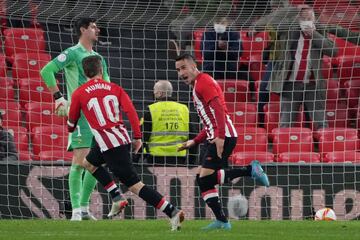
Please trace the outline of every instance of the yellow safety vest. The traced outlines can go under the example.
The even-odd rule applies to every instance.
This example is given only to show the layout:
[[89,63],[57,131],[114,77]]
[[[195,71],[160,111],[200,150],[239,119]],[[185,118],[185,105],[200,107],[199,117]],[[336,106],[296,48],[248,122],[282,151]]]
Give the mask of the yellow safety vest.
[[186,150],[177,153],[177,148],[184,142],[188,140],[189,132],[189,110],[186,105],[171,101],[162,101],[149,105],[152,122],[152,132],[148,143],[149,153],[154,156],[177,156],[181,157],[186,156]]

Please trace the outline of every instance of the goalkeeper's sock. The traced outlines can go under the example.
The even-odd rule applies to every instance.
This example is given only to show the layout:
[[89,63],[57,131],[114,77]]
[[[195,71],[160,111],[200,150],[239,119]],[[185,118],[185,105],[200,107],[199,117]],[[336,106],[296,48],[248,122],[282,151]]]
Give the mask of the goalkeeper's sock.
[[113,179],[112,178],[109,173],[104,167],[100,166],[100,168],[99,166],[93,174],[92,174],[97,180],[105,189],[111,196],[113,202],[119,201],[121,198],[121,191],[117,186]]
[[170,203],[158,192],[151,188],[150,189],[147,185],[143,186],[139,192],[139,197],[156,208],[160,210],[166,214],[169,218],[172,218],[176,213],[176,208]]
[[75,164],[73,164],[70,169],[69,178],[69,185],[70,197],[71,201],[72,209],[80,209],[80,198],[82,186],[82,175],[84,170],[82,166]]
[[93,175],[88,171],[85,171],[85,173],[83,181],[83,185],[81,193],[80,204],[82,206],[89,206],[90,198],[93,191],[95,187],[97,182]]

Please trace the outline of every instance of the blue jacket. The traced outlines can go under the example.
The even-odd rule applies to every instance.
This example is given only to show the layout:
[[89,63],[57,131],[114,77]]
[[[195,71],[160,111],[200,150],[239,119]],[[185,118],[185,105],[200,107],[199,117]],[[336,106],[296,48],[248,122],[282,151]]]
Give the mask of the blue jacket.
[[[237,69],[238,60],[241,55],[241,47],[240,36],[239,32],[227,31],[221,34],[218,34],[213,30],[204,33],[201,43],[201,51],[203,55],[203,71],[226,71],[224,70],[232,71],[236,71]],[[217,46],[217,40],[228,40],[228,49],[226,52],[222,51],[218,51]],[[213,67],[215,63],[215,68]]]

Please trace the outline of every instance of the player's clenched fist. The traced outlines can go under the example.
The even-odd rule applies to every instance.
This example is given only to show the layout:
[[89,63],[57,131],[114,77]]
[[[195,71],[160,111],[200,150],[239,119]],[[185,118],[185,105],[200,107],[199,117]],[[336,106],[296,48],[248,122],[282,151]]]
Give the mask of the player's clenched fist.
[[67,116],[68,105],[68,101],[64,98],[60,92],[56,92],[54,95],[55,101],[55,114],[59,116]]

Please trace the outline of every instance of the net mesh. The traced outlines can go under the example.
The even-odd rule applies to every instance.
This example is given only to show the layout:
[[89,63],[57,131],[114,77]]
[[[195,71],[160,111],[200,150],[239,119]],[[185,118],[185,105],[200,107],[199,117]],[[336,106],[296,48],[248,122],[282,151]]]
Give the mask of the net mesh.
[[[339,219],[358,219],[360,210],[358,132],[360,81],[360,53],[359,42],[360,16],[359,1],[332,0],[296,1],[247,1],[225,0],[212,1],[196,0],[192,1],[182,0],[144,1],[140,0],[116,1],[112,0],[64,1],[46,1],[0,1],[0,17],[3,52],[0,56],[0,108],[2,112],[3,126],[13,135],[20,161],[13,160],[11,154],[1,150],[0,173],[0,218],[62,218],[69,214],[68,176],[72,153],[66,152],[67,138],[66,119],[54,115],[53,98],[40,77],[39,70],[49,61],[67,48],[77,43],[73,27],[74,21],[80,17],[95,17],[101,30],[101,36],[95,48],[106,60],[111,81],[119,84],[129,93],[140,117],[153,101],[153,85],[158,80],[169,80],[174,88],[174,98],[189,107],[197,134],[199,126],[191,97],[191,89],[178,79],[174,59],[178,53],[189,52],[195,56],[200,69],[208,62],[201,47],[205,32],[213,29],[214,20],[220,17],[227,17],[230,27],[240,35],[241,53],[235,61],[236,70],[227,69],[230,74],[217,77],[215,72],[210,72],[216,79],[223,90],[229,114],[239,134],[237,145],[229,161],[232,168],[249,164],[251,160],[258,159],[269,176],[271,187],[267,188],[261,187],[250,178],[235,179],[232,184],[219,187],[222,203],[226,207],[228,197],[241,194],[248,199],[249,211],[245,219],[304,219],[312,217],[314,211],[326,206],[334,209]],[[336,43],[336,48],[327,49],[324,44],[319,50],[329,50],[329,54],[320,55],[321,65],[312,71],[320,70],[326,83],[326,96],[323,100],[328,127],[317,131],[317,122],[313,122],[315,115],[304,103],[292,108],[289,113],[297,113],[289,127],[281,129],[280,95],[272,93],[266,96],[266,86],[262,81],[279,62],[271,60],[274,39],[272,35],[274,31],[292,33],[294,26],[299,24],[295,17],[301,4],[309,4],[314,8],[317,29],[327,31],[324,36]],[[135,160],[138,172],[144,182],[155,188],[172,202],[186,211],[187,217],[197,219],[214,217],[201,198],[195,179],[196,168],[203,154],[202,146],[186,162],[168,164],[151,162],[142,155]],[[121,217],[142,219],[166,216],[147,205],[133,194],[125,192],[131,204]],[[105,190],[99,185],[92,196],[91,211],[99,218],[106,218],[111,202]],[[62,92],[66,93],[63,76],[59,74],[57,78]],[[282,46],[291,45],[288,37],[277,39]],[[298,46],[292,42],[294,56]],[[333,33],[326,26],[337,27]],[[348,31],[341,35],[340,28]],[[276,49],[281,55],[282,49]],[[262,30],[253,31],[257,27]]]

